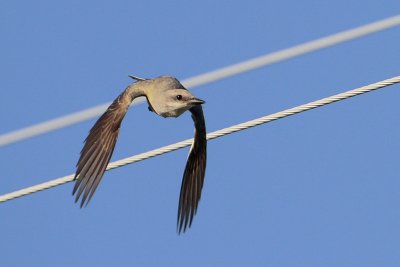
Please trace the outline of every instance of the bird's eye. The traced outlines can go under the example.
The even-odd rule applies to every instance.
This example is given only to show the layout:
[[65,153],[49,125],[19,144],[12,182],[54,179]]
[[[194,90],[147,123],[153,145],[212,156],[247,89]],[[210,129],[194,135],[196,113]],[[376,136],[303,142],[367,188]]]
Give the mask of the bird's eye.
[[182,99],[182,95],[177,95],[176,98],[177,100],[181,100]]

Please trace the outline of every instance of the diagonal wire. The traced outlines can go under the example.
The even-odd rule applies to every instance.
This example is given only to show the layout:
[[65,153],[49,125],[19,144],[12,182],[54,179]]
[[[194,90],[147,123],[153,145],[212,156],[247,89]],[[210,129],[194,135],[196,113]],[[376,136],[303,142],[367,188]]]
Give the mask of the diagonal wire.
[[[396,15],[382,20],[324,37],[295,46],[275,52],[267,54],[248,60],[219,69],[202,74],[182,81],[183,85],[189,88],[200,86],[209,83],[235,75],[246,72],[268,65],[295,57],[357,38],[400,25],[400,15]],[[6,133],[0,135],[0,147],[65,127],[97,117],[104,112],[110,103],[105,103],[100,105],[60,117],[17,130]],[[139,99],[132,104],[137,104],[143,102],[143,99]]]
[[[359,95],[383,88],[400,82],[400,76],[396,76],[379,82],[345,92],[305,104],[256,119],[226,128],[207,134],[207,139],[209,140],[217,138],[264,124],[273,121],[306,111]],[[183,141],[163,147],[110,163],[106,169],[109,170],[117,168],[140,161],[144,160],[167,153],[192,145],[193,139],[188,139]],[[6,194],[0,196],[0,202],[5,202],[17,198],[67,183],[72,181],[74,177],[74,173],[66,176],[13,192]]]

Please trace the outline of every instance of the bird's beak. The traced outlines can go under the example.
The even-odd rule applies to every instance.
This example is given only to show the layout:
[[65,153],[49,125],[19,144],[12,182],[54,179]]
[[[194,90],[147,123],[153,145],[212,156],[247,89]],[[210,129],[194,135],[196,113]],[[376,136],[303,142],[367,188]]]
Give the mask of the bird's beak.
[[194,98],[190,100],[190,104],[195,105],[200,105],[205,103],[205,101],[197,98]]
[[141,78],[133,75],[129,75],[127,76],[137,81],[143,81],[147,79]]

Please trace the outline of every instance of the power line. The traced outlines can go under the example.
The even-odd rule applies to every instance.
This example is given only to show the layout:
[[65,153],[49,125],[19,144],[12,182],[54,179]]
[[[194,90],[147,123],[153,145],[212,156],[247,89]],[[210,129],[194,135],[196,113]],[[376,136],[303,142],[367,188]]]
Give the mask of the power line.
[[[328,97],[279,112],[226,128],[207,134],[207,139],[209,140],[221,137],[230,134],[244,130],[296,114],[346,99],[392,85],[400,82],[400,76],[396,76],[379,82]],[[193,139],[189,139],[170,145],[166,146],[144,153],[113,162],[108,165],[107,170],[110,170],[167,153],[192,145]],[[5,202],[17,198],[67,183],[72,181],[74,177],[74,173],[66,176],[13,192],[0,196],[0,202]]]
[[[368,24],[321,38],[295,46],[272,53],[264,55],[248,60],[229,66],[192,77],[181,82],[184,86],[191,88],[209,83],[258,68],[288,59],[341,43],[347,41],[400,25],[400,16],[398,15]],[[13,143],[65,127],[97,117],[104,112],[110,103],[105,103],[94,107],[70,114],[27,127],[0,135],[0,146],[4,146]],[[132,104],[143,102],[142,98]]]

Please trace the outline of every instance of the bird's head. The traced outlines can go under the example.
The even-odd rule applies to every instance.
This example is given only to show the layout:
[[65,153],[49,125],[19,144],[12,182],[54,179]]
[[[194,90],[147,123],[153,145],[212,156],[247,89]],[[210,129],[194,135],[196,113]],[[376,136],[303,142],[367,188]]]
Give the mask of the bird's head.
[[202,100],[197,98],[188,91],[176,78],[169,76],[162,76],[160,77],[144,81],[140,81],[141,87],[145,94],[150,107],[151,107],[154,112],[163,117],[177,117],[186,111],[194,106],[199,105],[206,103]]

